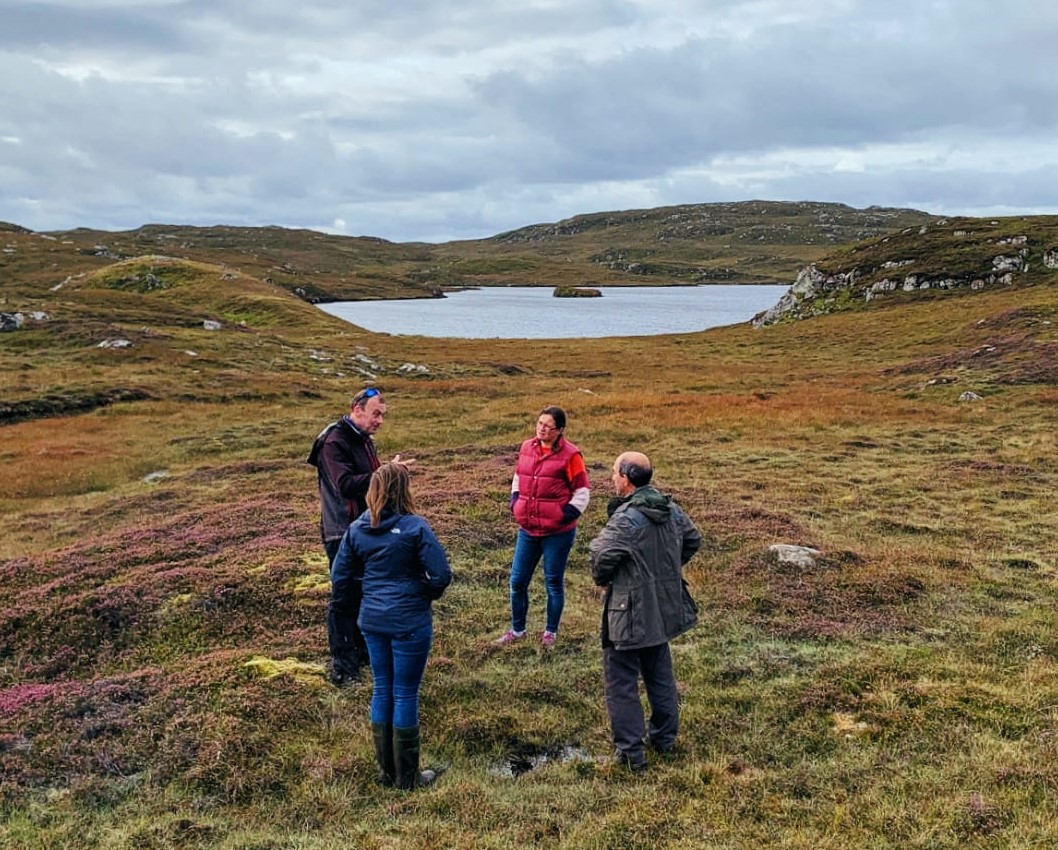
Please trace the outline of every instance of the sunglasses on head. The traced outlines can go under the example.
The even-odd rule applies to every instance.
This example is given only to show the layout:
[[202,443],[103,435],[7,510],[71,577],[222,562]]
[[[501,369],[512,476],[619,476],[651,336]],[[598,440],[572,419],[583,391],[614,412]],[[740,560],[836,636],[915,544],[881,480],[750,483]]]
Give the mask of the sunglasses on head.
[[380,395],[381,392],[378,388],[372,387],[363,390],[357,393],[352,400],[351,406],[356,406],[361,405],[369,399],[376,396]]

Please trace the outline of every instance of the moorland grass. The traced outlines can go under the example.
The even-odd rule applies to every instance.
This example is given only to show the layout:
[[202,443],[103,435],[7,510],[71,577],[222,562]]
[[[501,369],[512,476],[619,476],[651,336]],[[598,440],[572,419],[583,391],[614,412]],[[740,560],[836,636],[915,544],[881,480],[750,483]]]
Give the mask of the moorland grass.
[[[1058,834],[1058,716],[1056,592],[1058,456],[1053,418],[1058,384],[1021,379],[1025,346],[989,360],[966,356],[1002,336],[1013,312],[1053,315],[1058,289],[1041,285],[891,304],[758,331],[743,327],[637,340],[454,341],[368,335],[291,298],[281,320],[203,331],[200,321],[233,296],[202,281],[160,292],[26,289],[53,313],[27,348],[14,333],[0,338],[3,395],[26,399],[47,390],[142,386],[151,396],[77,414],[15,421],[2,428],[0,575],[0,845],[30,848],[435,848],[1039,848]],[[423,689],[424,751],[447,771],[430,790],[404,795],[376,786],[366,710],[371,684],[336,690],[324,680],[326,568],[317,538],[315,480],[303,457],[320,427],[341,413],[369,367],[388,393],[391,415],[378,439],[381,454],[414,456],[417,500],[450,552],[456,581],[436,607],[436,641]],[[686,571],[702,610],[702,624],[673,645],[684,713],[678,751],[639,777],[612,766],[600,676],[599,601],[588,574],[587,542],[603,524],[609,463],[628,447],[651,454],[660,488],[673,492],[702,529],[706,545]],[[506,628],[508,571],[514,536],[506,497],[517,448],[545,403],[567,408],[570,435],[585,451],[595,491],[571,558],[562,633],[553,653],[528,642],[502,651],[491,643]],[[811,570],[783,566],[764,551],[775,542],[810,544],[825,554]],[[96,336],[115,328],[134,337],[131,350],[95,350]],[[1019,329],[1036,345],[1054,339],[1049,325]],[[544,590],[536,580],[530,628],[540,627]],[[407,361],[429,368],[413,378],[395,371]],[[970,388],[981,401],[957,401]]]

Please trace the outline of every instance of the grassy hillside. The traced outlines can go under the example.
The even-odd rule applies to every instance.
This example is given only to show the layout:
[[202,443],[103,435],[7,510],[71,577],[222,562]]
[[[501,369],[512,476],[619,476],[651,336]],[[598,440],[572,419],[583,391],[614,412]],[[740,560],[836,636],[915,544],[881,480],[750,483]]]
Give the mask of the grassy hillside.
[[[584,215],[553,224],[534,225],[487,239],[440,244],[392,243],[378,238],[333,236],[311,231],[276,228],[145,226],[133,231],[112,233],[84,229],[41,235],[39,242],[19,242],[23,250],[3,259],[23,276],[43,268],[61,267],[72,273],[142,256],[160,255],[217,265],[271,283],[312,302],[374,298],[434,297],[447,287],[490,285],[557,285],[561,284],[654,285],[705,283],[770,283],[791,281],[798,270],[841,246],[930,222],[934,218],[918,211],[875,208],[856,210],[840,204],[767,202],[724,203]],[[18,232],[21,228],[0,223],[0,231]],[[46,253],[54,264],[40,265]]]
[[[0,312],[25,311],[25,326],[0,335],[0,514],[0,846],[26,848],[730,848],[1039,848],[1058,832],[1058,513],[1058,440],[1054,426],[1058,297],[1053,275],[1034,284],[947,291],[925,304],[897,297],[803,322],[631,340],[459,341],[372,335],[332,318],[237,266],[155,250],[124,259],[69,251],[63,240],[8,230],[0,260]],[[378,376],[391,404],[379,451],[416,456],[415,495],[449,551],[457,580],[435,610],[436,640],[422,695],[426,759],[449,767],[435,787],[408,796],[376,787],[367,717],[368,682],[339,692],[324,678],[326,562],[318,542],[314,475],[303,459],[318,428],[341,413],[368,371]],[[631,447],[653,456],[659,486],[675,494],[707,538],[688,571],[703,623],[674,645],[684,709],[678,754],[636,777],[612,766],[600,677],[599,604],[588,574],[586,544],[603,523],[611,458]],[[596,488],[571,559],[562,634],[554,652],[490,644],[506,628],[508,571],[514,535],[505,497],[517,448],[544,404],[564,405]],[[776,542],[811,545],[825,554],[810,570],[780,565],[765,549]],[[533,584],[530,628],[541,627],[543,587]]]
[[929,223],[934,218],[919,211],[872,207],[861,211],[837,203],[752,201],[748,202],[703,204],[580,215],[557,223],[533,225],[480,241],[448,243],[437,248],[443,270],[459,279],[484,285],[511,282],[659,285],[725,283],[770,283],[790,281],[801,267],[831,253],[837,247]]

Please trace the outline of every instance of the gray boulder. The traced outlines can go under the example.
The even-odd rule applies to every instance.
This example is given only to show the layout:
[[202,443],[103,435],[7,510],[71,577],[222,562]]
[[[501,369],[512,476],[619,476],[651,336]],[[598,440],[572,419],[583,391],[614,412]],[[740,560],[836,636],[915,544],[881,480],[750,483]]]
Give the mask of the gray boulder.
[[0,332],[13,331],[20,329],[23,326],[25,318],[22,313],[4,313],[0,312]]
[[788,544],[773,544],[766,548],[768,552],[774,554],[780,564],[796,567],[802,569],[810,569],[816,565],[816,559],[823,554],[820,550],[808,547]]

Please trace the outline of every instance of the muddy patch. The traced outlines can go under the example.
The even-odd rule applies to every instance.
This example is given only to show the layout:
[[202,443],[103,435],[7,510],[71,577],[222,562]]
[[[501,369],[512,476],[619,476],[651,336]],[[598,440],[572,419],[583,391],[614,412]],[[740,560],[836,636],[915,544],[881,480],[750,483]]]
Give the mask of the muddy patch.
[[569,744],[563,744],[546,747],[526,745],[515,748],[500,761],[492,765],[489,770],[490,775],[506,779],[515,779],[532,772],[552,763],[595,762],[596,758],[583,748]]

